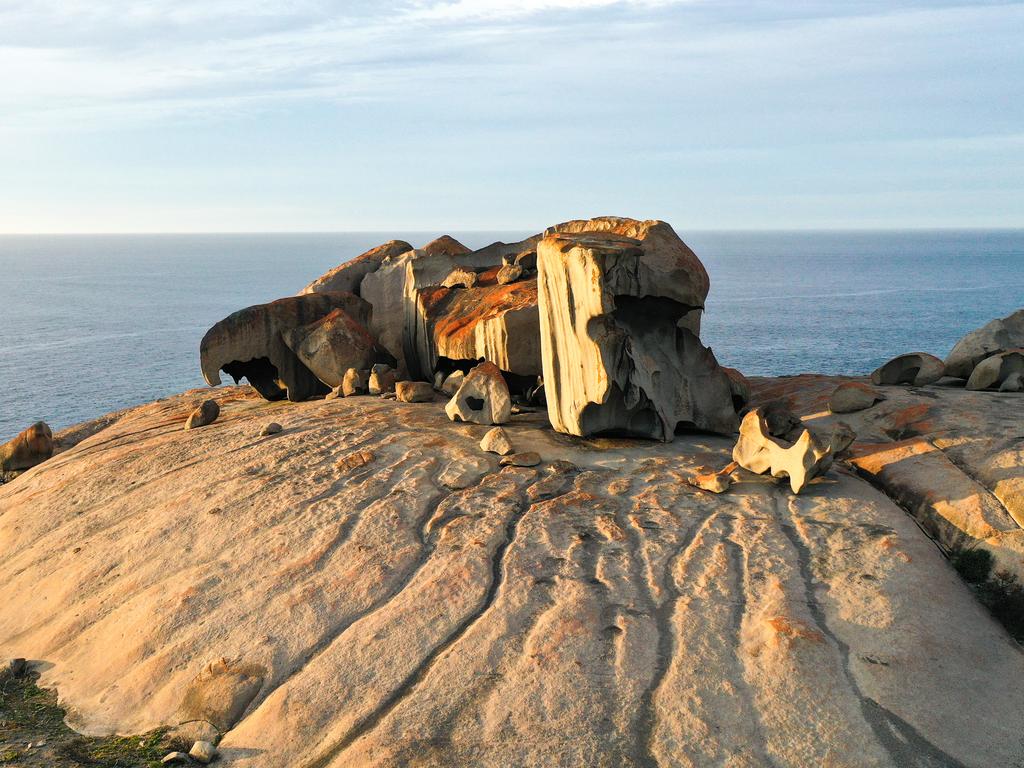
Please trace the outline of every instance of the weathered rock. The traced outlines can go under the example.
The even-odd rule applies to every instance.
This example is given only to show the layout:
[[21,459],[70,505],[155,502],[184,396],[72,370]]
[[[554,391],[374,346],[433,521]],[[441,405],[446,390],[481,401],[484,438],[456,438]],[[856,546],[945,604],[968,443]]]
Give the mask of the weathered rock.
[[269,436],[281,433],[283,430],[283,426],[276,422],[271,422],[264,425],[259,432],[260,436]]
[[252,306],[234,313],[216,324],[206,333],[200,345],[201,367],[206,382],[212,386],[221,384],[220,371],[224,371],[237,382],[244,377],[266,400],[277,400],[285,397],[295,402],[326,393],[328,389],[299,359],[284,341],[283,333],[315,322],[339,308],[365,326],[371,307],[360,298],[348,292],[329,292],[303,295],[281,299],[267,304]]
[[740,434],[732,453],[733,459],[740,467],[759,474],[769,473],[774,477],[788,477],[793,493],[799,494],[808,482],[826,469],[830,462],[830,450],[818,442],[809,430],[804,430],[794,443],[770,435],[768,424],[759,409],[755,408],[746,414],[740,426]]
[[[1000,389],[1003,383],[1011,376],[1016,375],[1019,379],[1024,370],[1024,349],[1015,349],[993,355],[984,359],[976,365],[966,384],[966,389],[973,390]],[[1018,391],[1014,389],[1009,391]]]
[[384,364],[378,364],[373,366],[370,370],[367,387],[368,393],[372,395],[381,395],[394,391],[397,380],[397,373],[391,368]]
[[690,484],[703,490],[718,494],[724,492],[730,488],[733,482],[730,472],[724,470],[720,472],[704,473],[695,475],[687,480]]
[[1015,348],[1024,348],[1024,309],[1021,309],[1004,318],[993,320],[984,326],[969,333],[955,345],[945,361],[945,374],[952,377],[968,379],[975,368],[982,360],[995,354]]
[[511,402],[509,390],[500,370],[493,363],[485,362],[472,369],[465,377],[460,387],[445,408],[446,413],[451,421],[462,421],[488,425],[506,423],[511,415]]
[[801,418],[794,413],[790,406],[786,401],[779,399],[761,403],[758,407],[767,427],[770,436],[788,439],[792,435],[794,440],[805,428]]
[[28,671],[28,664],[26,658],[14,658],[9,661],[7,670],[10,676],[14,678],[20,678]]
[[190,722],[199,721],[211,724],[221,733],[227,732],[239,720],[262,686],[267,672],[262,666],[223,659],[209,665],[188,684],[175,716],[177,722]]
[[424,246],[422,250],[425,254],[432,255],[437,255],[458,256],[471,253],[471,249],[455,239],[448,235],[442,235]]
[[844,382],[835,389],[829,401],[829,407],[832,413],[848,413],[863,410],[886,398],[883,394],[860,382]]
[[[972,595],[915,520],[861,477],[838,471],[797,497],[765,478],[740,471],[728,496],[693,491],[682,478],[729,462],[730,439],[683,434],[672,445],[611,439],[577,441],[552,433],[542,413],[515,418],[515,447],[570,462],[580,470],[502,468],[477,445],[483,428],[450,424],[431,408],[366,398],[290,405],[286,432],[271,442],[252,439],[274,410],[240,387],[218,393],[234,399],[215,436],[167,428],[185,418],[195,394],[135,408],[0,491],[0,655],[42,659],[40,686],[58,691],[72,726],[86,733],[141,733],[175,722],[175,710],[196,670],[221,655],[239,656],[268,670],[262,689],[218,747],[230,768],[293,768],[297,766],[579,766],[617,768],[628,765],[861,766],[1013,766],[1023,759],[1019,714],[1024,710],[1024,654]],[[1022,463],[1006,404],[1019,397],[929,386],[930,398],[903,388],[850,421],[864,435],[889,429],[980,429],[969,466],[980,469],[984,437],[1004,476]],[[834,423],[825,405],[839,381],[794,377],[751,385],[791,394],[806,422]],[[332,460],[365,449],[378,460],[343,473]],[[900,419],[898,413],[924,405],[931,413]]]
[[537,285],[535,280],[517,282],[509,285],[498,285],[494,278],[496,271],[485,272],[476,288],[456,289],[441,287],[426,287],[418,290],[416,317],[410,329],[410,345],[422,370],[435,370],[442,359],[458,361],[488,360],[503,370],[523,376],[536,376],[542,371],[537,303]]
[[892,359],[871,373],[871,382],[876,385],[897,385],[904,384],[918,386],[923,386],[939,380],[944,374],[944,365],[940,359],[927,353],[917,352],[900,355]]
[[461,386],[465,378],[465,373],[461,370],[456,370],[444,378],[441,388],[442,392],[451,396],[455,394]]
[[1024,374],[1017,372],[1007,376],[999,388],[999,392],[1020,392],[1024,391]]
[[734,408],[736,411],[740,411],[749,403],[751,396],[751,392],[749,383],[745,376],[737,369],[728,367],[721,367],[728,377]]
[[431,384],[426,382],[410,381],[400,381],[395,384],[395,393],[398,400],[406,403],[429,402],[433,400],[434,396],[434,390]]
[[453,288],[459,287],[464,288],[471,288],[477,283],[477,273],[462,267],[455,267],[441,283],[442,287]]
[[502,266],[496,273],[496,282],[501,285],[505,285],[519,280],[523,275],[523,268],[515,264]]
[[207,399],[191,412],[187,418],[184,427],[185,431],[209,425],[217,419],[220,413],[220,409],[219,405],[215,400]]
[[196,741],[193,745],[189,752],[189,756],[201,764],[208,764],[214,761],[218,755],[217,749],[210,741]]
[[166,754],[161,760],[161,764],[169,765],[180,764],[186,764],[190,763],[189,755],[183,752],[177,751]]
[[385,260],[396,257],[413,249],[409,243],[401,240],[391,240],[370,250],[336,267],[315,280],[304,288],[300,293],[305,294],[319,292],[329,292],[344,291],[359,295],[362,281],[365,276],[377,270]]
[[499,461],[499,466],[526,467],[534,467],[541,463],[542,459],[539,453],[531,451],[523,452],[506,455]]
[[322,382],[332,388],[340,386],[345,373],[349,368],[366,369],[379,362],[394,364],[394,358],[378,344],[363,324],[357,321],[344,311],[336,309],[314,323],[282,332],[284,341],[306,367]]
[[344,397],[348,397],[367,393],[370,375],[370,370],[366,369],[358,370],[350,367],[345,373],[341,386],[341,393]]
[[480,443],[480,448],[486,452],[494,453],[503,456],[513,453],[513,446],[505,430],[500,427],[494,427],[485,434]]
[[708,284],[703,267],[667,224],[659,222],[635,222],[621,228],[646,238],[640,241],[605,231],[549,235],[538,246],[540,328],[545,392],[550,421],[557,431],[581,436],[615,432],[670,441],[679,427],[726,433],[734,432],[737,423],[729,378],[695,333]]
[[54,452],[54,442],[52,433],[49,426],[44,421],[39,421],[24,430],[11,440],[0,446],[0,472],[20,472],[31,468],[50,458]]

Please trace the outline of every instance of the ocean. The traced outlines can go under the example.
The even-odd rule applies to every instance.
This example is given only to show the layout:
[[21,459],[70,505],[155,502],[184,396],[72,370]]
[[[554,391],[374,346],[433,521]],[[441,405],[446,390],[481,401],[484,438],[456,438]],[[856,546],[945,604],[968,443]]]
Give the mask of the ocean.
[[[115,410],[204,385],[198,362],[199,341],[209,326],[236,309],[293,294],[326,270],[393,236],[421,245],[441,233],[332,233],[320,234],[122,235],[0,235],[0,442],[41,418],[56,430]],[[754,376],[805,373],[865,374],[898,353],[924,350],[943,357],[965,332],[1024,306],[1024,230],[1008,231],[808,232],[679,232],[706,265],[712,282],[701,334],[722,363]],[[527,232],[450,233],[471,247],[524,238]]]

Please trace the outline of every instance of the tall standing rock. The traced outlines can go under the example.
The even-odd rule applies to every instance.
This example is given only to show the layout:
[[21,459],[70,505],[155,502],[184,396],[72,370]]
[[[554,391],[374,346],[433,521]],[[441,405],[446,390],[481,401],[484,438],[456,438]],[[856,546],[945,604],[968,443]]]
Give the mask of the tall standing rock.
[[738,425],[728,377],[698,337],[701,311],[709,288],[708,276],[697,258],[664,222],[606,218],[585,222],[573,222],[550,229],[538,248],[538,294],[545,391],[550,421],[557,431],[577,435],[620,433],[671,441],[678,426],[732,434]]

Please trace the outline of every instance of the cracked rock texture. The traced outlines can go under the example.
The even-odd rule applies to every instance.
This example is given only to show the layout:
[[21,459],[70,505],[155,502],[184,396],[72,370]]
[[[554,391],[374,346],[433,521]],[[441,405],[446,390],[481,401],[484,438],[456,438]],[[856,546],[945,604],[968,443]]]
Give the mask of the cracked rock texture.
[[[39,661],[43,685],[56,686],[73,725],[88,732],[138,732],[197,712],[227,732],[219,747],[226,766],[378,766],[1014,766],[1023,761],[1024,655],[974,598],[912,518],[879,490],[838,464],[794,498],[782,484],[738,470],[730,491],[718,496],[689,486],[687,479],[728,465],[732,438],[682,436],[672,443],[565,437],[550,431],[542,414],[518,414],[504,427],[518,450],[540,453],[540,467],[504,467],[477,446],[488,427],[450,423],[439,405],[352,398],[296,403],[266,402],[240,387],[216,390],[222,416],[203,431],[180,430],[198,392],[168,398],[57,436],[63,452],[0,489],[0,652]],[[1008,421],[998,395],[928,387],[926,395],[886,390],[889,399],[854,417],[860,437],[894,445],[910,430],[996,489],[1007,471],[1020,476],[1019,415]],[[838,379],[752,380],[755,396],[789,396],[805,417],[823,411]],[[961,420],[956,398],[969,396],[979,425],[1000,448],[964,433],[939,436],[940,425]],[[271,419],[285,427],[278,436],[258,437],[259,427]]]

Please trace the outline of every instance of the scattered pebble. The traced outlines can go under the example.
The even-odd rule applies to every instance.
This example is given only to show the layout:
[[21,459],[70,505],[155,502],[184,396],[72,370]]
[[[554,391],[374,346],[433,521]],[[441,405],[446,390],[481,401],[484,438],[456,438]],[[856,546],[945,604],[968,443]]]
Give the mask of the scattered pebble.
[[480,448],[484,451],[494,453],[503,456],[512,454],[514,450],[510,440],[505,430],[500,427],[494,427],[485,434],[480,443]]
[[503,466],[531,467],[539,465],[542,460],[540,454],[530,451],[507,455],[500,460],[499,464]]
[[214,422],[220,414],[220,408],[218,404],[215,400],[210,399],[205,401],[188,416],[185,424],[184,429],[188,430],[208,425]]
[[260,436],[267,436],[277,434],[281,432],[284,428],[278,423],[272,422],[263,426],[260,432]]

